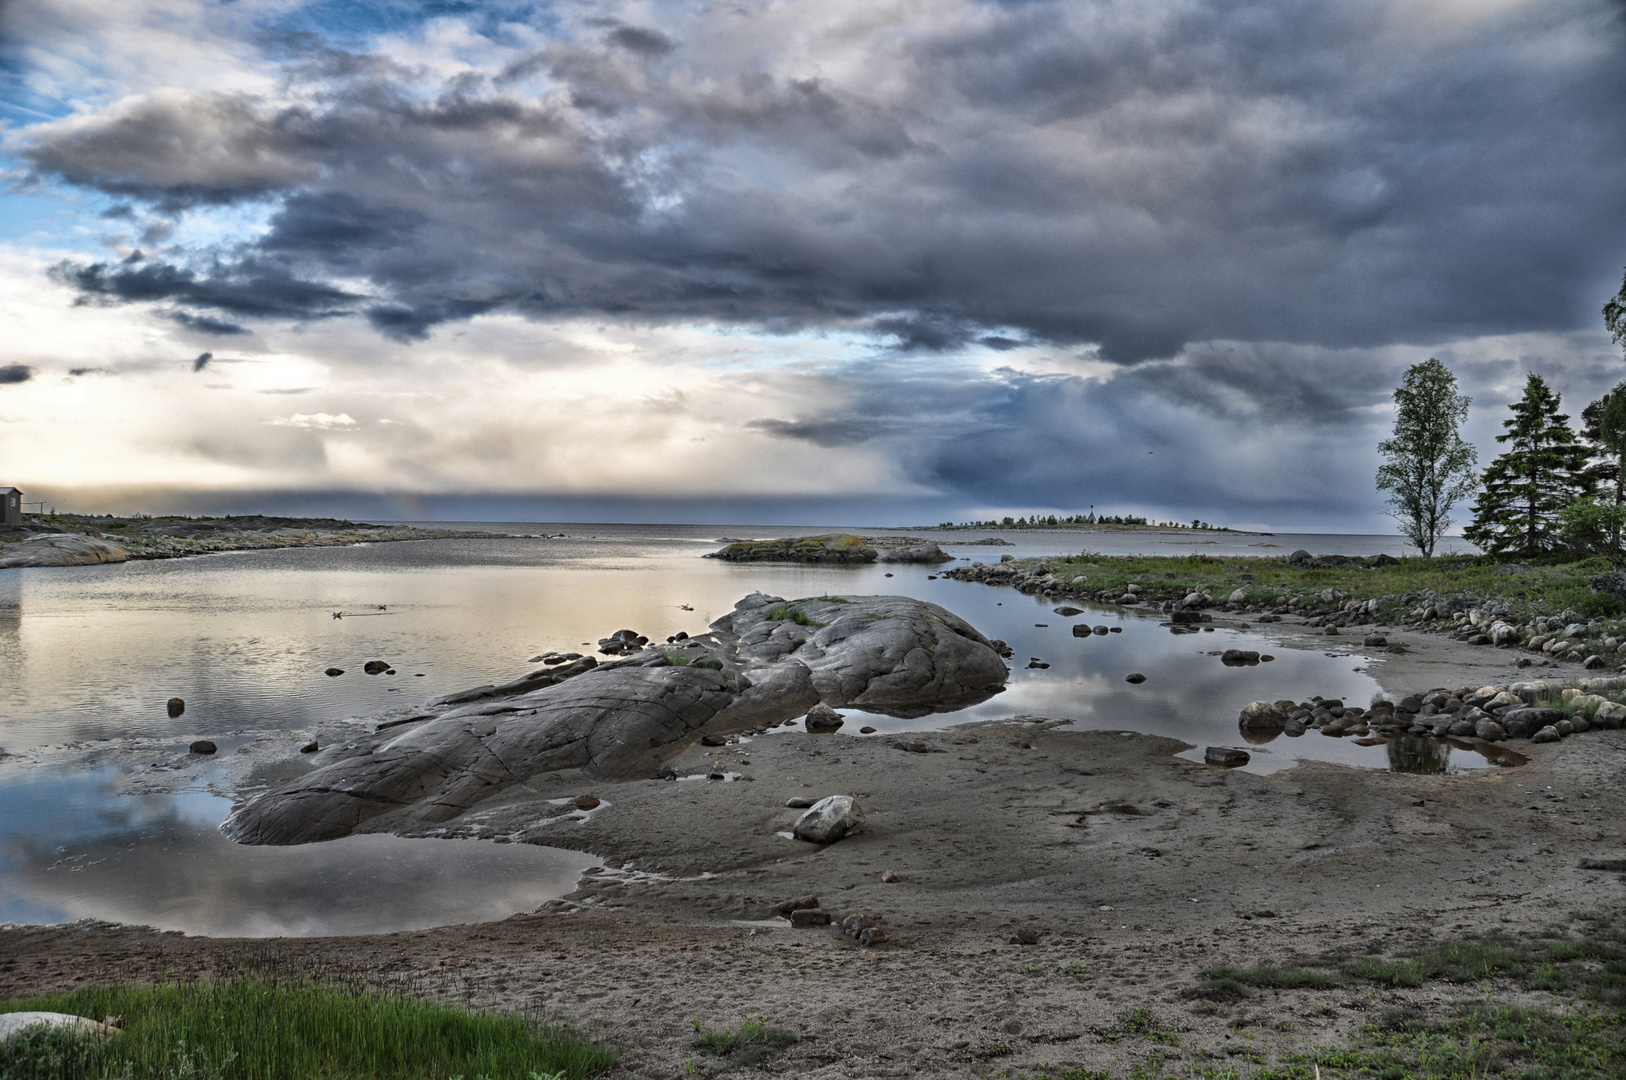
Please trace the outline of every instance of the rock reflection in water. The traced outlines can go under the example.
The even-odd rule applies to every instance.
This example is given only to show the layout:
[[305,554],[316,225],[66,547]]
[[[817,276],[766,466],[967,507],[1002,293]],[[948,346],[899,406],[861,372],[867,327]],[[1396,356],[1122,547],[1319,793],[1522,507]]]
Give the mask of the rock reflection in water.
[[1449,771],[1451,762],[1451,747],[1442,741],[1430,738],[1411,736],[1400,736],[1389,741],[1386,748],[1391,771],[1396,772],[1427,775],[1442,774]]
[[230,807],[228,800],[197,792],[174,796],[110,796],[108,775],[55,775],[47,790],[33,776],[19,783],[0,781],[0,922],[59,923],[91,918],[215,936],[315,936],[389,932],[498,919],[535,908],[574,889],[581,871],[599,861],[590,855],[530,845],[366,835],[294,848],[248,848],[231,843],[215,827]]

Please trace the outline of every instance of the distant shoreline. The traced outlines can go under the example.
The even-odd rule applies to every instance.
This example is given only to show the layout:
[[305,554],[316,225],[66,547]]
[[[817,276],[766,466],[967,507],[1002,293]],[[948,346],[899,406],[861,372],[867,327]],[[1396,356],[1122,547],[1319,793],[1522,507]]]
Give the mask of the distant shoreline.
[[0,531],[0,568],[62,567],[179,558],[210,554],[305,547],[333,547],[369,543],[458,538],[473,534],[495,537],[513,535],[468,529],[434,529],[402,524],[382,525],[321,518],[294,518],[254,515],[214,518],[51,515]]

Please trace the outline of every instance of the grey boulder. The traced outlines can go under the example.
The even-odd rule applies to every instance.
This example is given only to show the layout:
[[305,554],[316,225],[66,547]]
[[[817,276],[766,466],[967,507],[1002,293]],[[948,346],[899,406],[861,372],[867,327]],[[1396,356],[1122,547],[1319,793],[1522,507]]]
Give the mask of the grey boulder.
[[1287,717],[1283,710],[1271,702],[1255,701],[1245,706],[1241,711],[1239,718],[1239,727],[1244,730],[1280,730],[1286,723]]
[[847,794],[822,798],[797,819],[792,831],[797,839],[820,844],[831,843],[860,831],[865,822],[865,814],[855,798]]
[[563,667],[533,670],[517,681],[452,694],[414,714],[391,720],[299,778],[265,792],[234,811],[221,828],[242,843],[289,844],[335,839],[358,831],[412,831],[454,819],[477,804],[543,773],[579,768],[590,781],[611,781],[654,776],[664,762],[707,735],[725,735],[791,719],[821,704],[910,718],[975,704],[1002,690],[1009,672],[993,645],[970,625],[937,605],[896,595],[792,600],[752,593],[681,650],[647,649],[629,659],[598,665],[589,656]]
[[904,547],[890,548],[881,551],[878,561],[885,563],[908,563],[935,564],[954,560],[954,556],[947,554],[934,542]]

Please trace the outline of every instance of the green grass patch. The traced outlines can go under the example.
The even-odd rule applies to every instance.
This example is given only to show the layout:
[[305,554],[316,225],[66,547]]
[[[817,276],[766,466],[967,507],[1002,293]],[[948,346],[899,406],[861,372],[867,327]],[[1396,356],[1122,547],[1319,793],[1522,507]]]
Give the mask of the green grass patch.
[[703,1027],[699,1021],[694,1021],[695,1045],[721,1057],[727,1057],[735,1065],[753,1064],[775,1050],[799,1042],[799,1037],[795,1032],[770,1025],[765,1016],[755,1019],[745,1018],[737,1028],[710,1029]]
[[803,610],[786,605],[773,608],[768,611],[765,617],[769,620],[776,621],[789,621],[804,627],[823,627],[829,624],[814,619]]
[[[1239,588],[1249,604],[1282,604],[1299,597],[1295,610],[1316,611],[1342,607],[1347,600],[1391,599],[1380,612],[1386,620],[1397,621],[1417,602],[1397,599],[1429,593],[1496,600],[1514,607],[1520,618],[1572,609],[1591,617],[1626,617],[1626,600],[1590,590],[1591,579],[1612,569],[1605,559],[1506,561],[1487,556],[1449,555],[1427,560],[1417,557],[1403,558],[1388,566],[1371,567],[1356,565],[1303,570],[1289,565],[1284,558],[1223,558],[1205,555],[1173,556],[1105,556],[1087,552],[1078,555],[1020,559],[1010,565],[1029,572],[1040,562],[1047,564],[1061,582],[1084,576],[1088,590],[1123,593],[1129,584],[1140,585],[1148,597],[1177,598],[1202,587],[1221,602]],[[1335,601],[1320,601],[1318,594],[1330,588],[1348,595]]]
[[262,1080],[410,1080],[584,1078],[604,1073],[615,1064],[616,1053],[559,1027],[539,1026],[517,1016],[472,1013],[401,995],[309,985],[247,982],[148,988],[94,988],[3,1003],[0,1012],[37,1010],[122,1018],[120,1034],[106,1038],[39,1032],[0,1046],[0,1076],[10,1080]]
[[667,652],[666,657],[671,666],[688,666],[694,660],[694,656],[687,652]]
[[1489,938],[1440,944],[1404,957],[1329,955],[1294,965],[1219,966],[1205,970],[1200,983],[1183,991],[1186,997],[1223,1001],[1240,1001],[1257,989],[1331,989],[1363,983],[1386,987],[1415,987],[1436,981],[1469,984],[1504,978],[1525,989],[1575,995],[1611,1007],[1626,1007],[1626,931],[1598,918],[1587,922],[1579,935],[1524,939]]

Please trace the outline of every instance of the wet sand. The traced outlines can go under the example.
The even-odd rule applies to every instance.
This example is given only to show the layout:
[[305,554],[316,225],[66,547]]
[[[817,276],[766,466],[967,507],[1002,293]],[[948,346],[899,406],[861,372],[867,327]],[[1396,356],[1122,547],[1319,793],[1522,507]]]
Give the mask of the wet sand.
[[[566,773],[457,822],[445,834],[528,840],[600,853],[607,866],[551,910],[498,923],[398,935],[329,939],[216,940],[102,925],[0,930],[0,994],[9,997],[96,981],[278,968],[402,985],[481,1006],[542,1011],[624,1048],[623,1075],[665,1077],[718,1062],[692,1046],[694,1020],[715,1027],[763,1016],[803,1037],[765,1062],[770,1071],[799,1076],[970,1076],[1047,1064],[1127,1072],[1170,1048],[1123,1031],[1120,1014],[1141,1006],[1180,1037],[1186,1055],[1243,1040],[1268,1061],[1284,1049],[1336,1042],[1390,1003],[1442,1008],[1452,990],[1280,992],[1225,1007],[1181,997],[1203,968],[1377,945],[1390,952],[1487,931],[1526,933],[1568,927],[1575,916],[1620,910],[1623,875],[1578,869],[1580,858],[1622,858],[1626,731],[1595,731],[1548,746],[1523,745],[1529,765],[1425,777],[1312,763],[1264,776],[1203,766],[1173,756],[1187,744],[1138,734],[1075,731],[1041,718],[1015,718],[920,735],[861,740],[787,732],[720,749],[695,747],[674,763],[680,773],[740,772],[753,780],[596,784]],[[1425,635],[1390,634],[1413,649],[1372,669],[1389,692],[1507,680],[1513,656]],[[859,794],[869,819],[863,832],[822,849],[779,836],[796,816],[786,799]],[[776,901],[815,893],[836,916],[867,910],[882,917],[891,942],[866,951],[830,928],[792,930],[768,910]],[[531,801],[586,794],[604,800],[594,811],[537,830]],[[1316,647],[1310,635],[1282,625],[1283,642]],[[1038,945],[1008,943],[1021,930],[1037,935]]]

